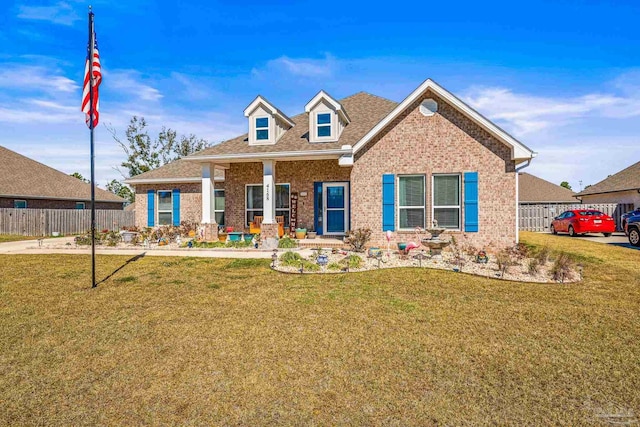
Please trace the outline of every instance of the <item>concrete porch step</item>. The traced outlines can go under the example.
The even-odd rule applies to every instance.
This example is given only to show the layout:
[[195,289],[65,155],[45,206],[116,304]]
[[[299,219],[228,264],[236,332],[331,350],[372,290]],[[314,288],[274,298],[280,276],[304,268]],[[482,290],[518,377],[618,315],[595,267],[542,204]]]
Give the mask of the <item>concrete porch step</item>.
[[314,239],[302,239],[298,240],[299,247],[304,248],[341,248],[349,246],[340,239],[332,238],[324,238],[318,237]]

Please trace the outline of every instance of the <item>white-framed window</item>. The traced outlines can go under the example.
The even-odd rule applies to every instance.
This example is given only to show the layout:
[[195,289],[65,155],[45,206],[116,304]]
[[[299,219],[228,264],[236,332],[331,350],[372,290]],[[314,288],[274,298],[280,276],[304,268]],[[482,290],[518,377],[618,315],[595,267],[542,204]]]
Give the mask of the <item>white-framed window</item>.
[[256,140],[258,141],[269,140],[269,117],[257,117],[255,120]]
[[76,202],[75,205],[75,209],[80,210],[86,209],[85,208],[85,202]]
[[460,219],[461,207],[461,180],[459,174],[439,174],[433,175],[432,190],[432,217],[437,221],[438,227],[453,229],[461,229]]
[[[246,224],[248,227],[250,223],[253,222],[254,216],[263,216],[263,184],[248,184],[246,187],[245,207],[246,215]],[[289,224],[290,208],[290,184],[286,183],[276,184],[275,198],[276,216],[284,216],[286,228]]]
[[222,189],[214,189],[214,211],[216,223],[220,225],[225,225],[225,191]]
[[27,208],[27,201],[25,200],[14,200],[14,208],[23,209]]
[[332,134],[332,113],[328,112],[318,112],[316,115],[316,136],[319,138],[331,138]]
[[173,225],[173,219],[172,217],[173,213],[172,192],[169,190],[158,190],[157,193],[157,225]]
[[414,229],[417,227],[425,227],[425,175],[400,175],[398,178],[398,229],[405,230]]

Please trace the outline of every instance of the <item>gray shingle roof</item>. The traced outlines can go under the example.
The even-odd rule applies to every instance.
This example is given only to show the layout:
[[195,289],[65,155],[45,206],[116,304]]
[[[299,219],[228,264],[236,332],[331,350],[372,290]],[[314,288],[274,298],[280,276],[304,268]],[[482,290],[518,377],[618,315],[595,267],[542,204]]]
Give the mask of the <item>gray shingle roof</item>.
[[603,180],[585,189],[577,195],[587,195],[605,193],[620,191],[640,189],[640,161],[630,166],[615,174],[610,176]]
[[520,172],[518,179],[518,197],[520,203],[541,203],[546,202],[557,203],[561,202],[572,203],[578,203],[574,192],[570,190],[535,176],[528,173]]
[[[0,145],[0,196],[10,196],[75,200],[90,201],[91,185],[80,180],[8,149]],[[123,203],[125,200],[108,191],[97,188],[95,193],[96,201],[117,202]]]
[[[156,180],[176,178],[187,179],[192,178],[195,179],[201,179],[201,164],[193,161],[186,161],[183,159],[179,159],[160,167],[138,175],[127,180],[124,182],[129,182],[129,180]],[[217,179],[224,177],[223,173],[216,168],[215,175]]]

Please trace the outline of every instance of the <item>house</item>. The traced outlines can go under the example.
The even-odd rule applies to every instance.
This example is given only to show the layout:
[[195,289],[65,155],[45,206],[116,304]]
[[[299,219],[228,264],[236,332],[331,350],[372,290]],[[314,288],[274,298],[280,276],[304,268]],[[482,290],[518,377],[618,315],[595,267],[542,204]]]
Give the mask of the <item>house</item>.
[[278,233],[278,218],[289,228],[304,226],[323,236],[343,236],[349,229],[366,228],[372,229],[372,244],[384,244],[386,231],[393,231],[396,240],[414,240],[416,227],[430,228],[434,221],[454,235],[465,234],[472,244],[513,245],[517,240],[517,170],[529,164],[535,153],[429,78],[399,103],[362,92],[337,100],[324,91],[318,92],[304,107],[303,113],[290,117],[265,98],[258,95],[244,111],[249,132],[157,169],[126,180],[136,191],[136,218],[138,226],[152,226],[189,220],[202,222],[207,238],[216,239],[219,222],[241,231],[258,222],[264,238],[275,238]]
[[[4,147],[0,146],[0,208],[36,208],[59,209],[90,209],[91,191],[91,185],[76,178],[19,154]],[[123,209],[125,200],[110,192],[97,188],[95,192],[96,209]]]
[[635,208],[640,207],[640,161],[599,182],[586,188],[576,195],[581,199],[584,204],[603,203],[619,203],[621,212],[626,212],[631,211]]
[[520,172],[518,179],[518,199],[520,205],[531,204],[560,205],[558,204],[575,204],[580,202],[576,197],[576,193],[569,189],[555,184],[525,172]]

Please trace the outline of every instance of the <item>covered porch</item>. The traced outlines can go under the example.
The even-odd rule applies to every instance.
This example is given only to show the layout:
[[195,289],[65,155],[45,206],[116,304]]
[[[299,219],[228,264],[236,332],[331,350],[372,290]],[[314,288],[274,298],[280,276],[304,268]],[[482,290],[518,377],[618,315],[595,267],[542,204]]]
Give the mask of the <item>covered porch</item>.
[[[236,231],[260,233],[263,239],[276,239],[285,235],[295,236],[295,230],[300,228],[315,232],[318,237],[334,237],[340,240],[351,227],[351,210],[350,201],[351,189],[350,176],[351,168],[343,166],[337,158],[294,160],[272,159],[265,158],[258,161],[202,162],[202,220],[207,240],[216,240],[219,228],[232,228]],[[216,184],[213,178],[216,169],[224,170],[225,179],[223,204],[224,214],[220,215],[220,203],[221,190],[216,191]],[[310,242],[311,248],[318,243]]]

